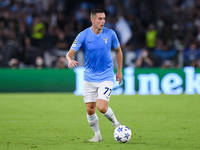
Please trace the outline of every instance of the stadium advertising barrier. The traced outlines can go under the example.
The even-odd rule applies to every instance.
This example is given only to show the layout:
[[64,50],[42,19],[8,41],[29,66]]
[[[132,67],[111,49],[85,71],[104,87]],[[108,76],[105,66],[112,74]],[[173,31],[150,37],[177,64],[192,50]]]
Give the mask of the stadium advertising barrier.
[[[196,94],[194,93],[200,94],[200,69],[196,69],[192,67],[186,67],[182,69],[162,69],[158,68],[144,69],[135,69],[132,67],[127,67],[123,70],[124,78],[123,76],[123,81],[124,82],[119,85],[115,80],[112,92],[113,95],[118,95],[122,94],[129,95],[133,95],[137,93],[141,95],[147,95],[151,94],[154,95],[158,95],[162,93],[167,94],[173,94],[175,95],[180,94],[184,92],[186,94]],[[83,83],[83,74],[84,68],[80,67],[79,68],[75,68],[74,70],[76,74],[76,89],[74,93],[76,95],[82,95]]]
[[65,69],[0,69],[0,92],[73,92],[75,89],[75,74],[73,70]]
[[[114,82],[114,86],[112,92],[113,95],[117,95],[121,94],[130,95],[138,94],[143,95],[147,95],[151,94],[154,95],[158,95],[162,93],[167,94],[179,94],[183,93],[188,94],[200,94],[200,69],[196,69],[192,67],[186,67],[182,69],[163,69],[159,68],[143,69],[135,69],[131,67],[127,67],[123,69],[123,81],[120,85],[116,82]],[[17,70],[9,69],[0,69],[0,92],[74,92],[75,95],[82,95],[83,89],[83,77],[84,67],[77,67],[74,69],[44,69],[40,70],[34,69],[15,69]]]

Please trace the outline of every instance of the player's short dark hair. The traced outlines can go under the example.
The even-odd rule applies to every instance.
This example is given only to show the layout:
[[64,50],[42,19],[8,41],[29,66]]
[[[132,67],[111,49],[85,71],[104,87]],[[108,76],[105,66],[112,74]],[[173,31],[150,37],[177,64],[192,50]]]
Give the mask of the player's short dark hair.
[[97,14],[98,13],[105,13],[103,10],[99,9],[93,9],[91,12],[91,17]]

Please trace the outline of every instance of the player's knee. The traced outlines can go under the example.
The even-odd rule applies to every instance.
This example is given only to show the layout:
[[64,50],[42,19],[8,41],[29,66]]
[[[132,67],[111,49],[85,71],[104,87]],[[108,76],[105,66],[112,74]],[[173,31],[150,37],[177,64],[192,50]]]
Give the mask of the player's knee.
[[95,113],[95,109],[93,108],[87,108],[87,114],[89,115],[93,115]]
[[102,113],[105,114],[107,112],[107,108],[106,107],[101,105],[97,105],[97,109]]

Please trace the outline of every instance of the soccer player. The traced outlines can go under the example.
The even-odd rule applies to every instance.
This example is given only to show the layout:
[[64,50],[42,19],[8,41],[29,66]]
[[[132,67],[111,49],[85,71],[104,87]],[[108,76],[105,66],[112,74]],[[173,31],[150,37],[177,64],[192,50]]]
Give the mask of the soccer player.
[[114,71],[113,70],[113,64],[111,56],[111,48],[116,49],[116,56],[117,60],[118,68],[116,76],[116,80],[120,83],[122,82],[122,62],[123,56],[118,39],[114,31],[105,27],[104,26],[106,17],[104,12],[99,9],[94,9],[91,13],[91,18],[92,26],[79,33],[66,56],[68,63],[69,68],[78,66],[78,62],[72,59],[76,52],[78,52],[81,47],[83,48],[84,57],[85,61],[84,65],[85,69],[84,73],[83,98],[86,104],[87,112],[87,119],[91,127],[95,134],[93,138],[88,141],[93,142],[101,142],[102,138],[99,127],[98,121],[98,117],[96,113],[96,107],[107,119],[111,121],[114,127],[115,128],[121,124],[116,118],[112,109],[108,105],[113,86]]

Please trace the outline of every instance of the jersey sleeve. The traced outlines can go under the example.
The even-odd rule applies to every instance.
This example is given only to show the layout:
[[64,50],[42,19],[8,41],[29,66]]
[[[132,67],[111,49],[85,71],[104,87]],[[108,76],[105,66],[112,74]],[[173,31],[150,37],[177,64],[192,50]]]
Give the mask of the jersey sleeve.
[[116,49],[117,48],[118,48],[120,44],[116,34],[112,29],[112,48]]
[[82,44],[84,40],[84,32],[82,32],[78,34],[70,48],[71,49],[75,50],[76,52],[79,51],[82,46]]

